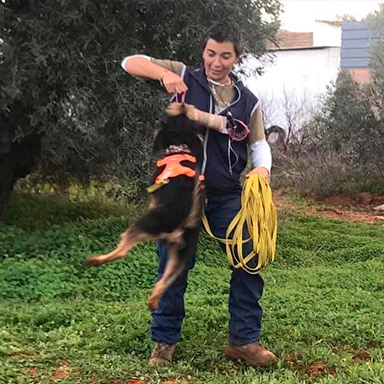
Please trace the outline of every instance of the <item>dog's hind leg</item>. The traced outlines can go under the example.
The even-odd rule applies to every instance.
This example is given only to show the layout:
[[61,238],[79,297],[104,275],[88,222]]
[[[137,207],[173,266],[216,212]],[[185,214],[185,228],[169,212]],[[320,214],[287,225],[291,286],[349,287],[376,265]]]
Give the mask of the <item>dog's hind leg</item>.
[[121,234],[121,239],[119,244],[117,248],[113,251],[105,255],[96,256],[85,259],[85,263],[89,266],[99,266],[103,264],[111,262],[125,257],[129,250],[142,241],[151,240],[152,236],[150,234],[143,232],[136,228],[131,228]]
[[159,281],[155,285],[153,291],[147,302],[151,311],[158,310],[159,302],[164,293],[180,274],[188,265],[191,265],[192,258],[194,258],[196,254],[197,243],[200,229],[200,225],[196,226],[196,227],[188,229],[181,233],[174,232],[172,236],[167,237],[168,247],[168,261],[163,274]]
[[150,310],[153,311],[158,310],[159,302],[164,293],[167,289],[174,281],[183,269],[186,264],[178,257],[179,243],[173,243],[169,245],[168,254],[168,260],[163,274],[159,281],[157,281],[153,289],[151,296],[148,298],[147,303]]

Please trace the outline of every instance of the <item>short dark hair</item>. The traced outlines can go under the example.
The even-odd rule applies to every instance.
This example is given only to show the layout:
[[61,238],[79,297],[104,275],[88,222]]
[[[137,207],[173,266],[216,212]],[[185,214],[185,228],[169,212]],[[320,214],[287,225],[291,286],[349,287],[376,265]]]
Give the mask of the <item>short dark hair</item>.
[[242,54],[243,48],[243,43],[240,31],[236,24],[227,20],[221,20],[212,25],[205,33],[202,38],[201,43],[201,49],[203,52],[209,39],[212,39],[219,43],[228,42],[233,43],[236,56],[238,57]]

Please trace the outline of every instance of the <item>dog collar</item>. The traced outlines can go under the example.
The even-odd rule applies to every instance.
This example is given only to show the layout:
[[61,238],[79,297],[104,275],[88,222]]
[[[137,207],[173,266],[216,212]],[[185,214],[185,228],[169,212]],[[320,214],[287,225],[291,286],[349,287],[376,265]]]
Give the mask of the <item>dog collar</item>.
[[165,150],[165,154],[166,156],[174,154],[189,154],[191,153],[189,148],[187,145],[183,144],[179,145],[171,145]]

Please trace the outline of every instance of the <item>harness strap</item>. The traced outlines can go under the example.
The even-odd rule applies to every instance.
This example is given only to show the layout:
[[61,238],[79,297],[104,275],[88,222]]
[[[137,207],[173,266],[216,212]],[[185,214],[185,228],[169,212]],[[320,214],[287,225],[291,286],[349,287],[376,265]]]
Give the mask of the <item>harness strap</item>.
[[186,154],[174,154],[176,155],[167,156],[162,159],[157,161],[157,166],[160,167],[165,165],[165,167],[161,174],[157,176],[156,181],[155,179],[155,184],[161,184],[164,180],[182,175],[185,175],[189,177],[193,177],[196,175],[196,171],[188,167],[181,164],[182,161],[189,161],[196,164],[196,158],[190,155]]
[[[147,188],[148,193],[152,193],[164,185],[169,183],[169,179],[183,175],[190,177],[196,177],[196,171],[188,167],[181,164],[182,161],[189,161],[196,164],[196,159],[194,156],[187,154],[174,154],[176,155],[167,156],[162,159],[157,161],[157,167],[165,166],[164,170],[156,177],[154,184]],[[199,181],[204,181],[205,179],[204,175],[199,175]]]
[[180,102],[179,99],[179,94],[177,93],[174,94],[173,98],[175,99],[176,103],[183,103],[185,102],[186,92],[185,92],[181,94]]

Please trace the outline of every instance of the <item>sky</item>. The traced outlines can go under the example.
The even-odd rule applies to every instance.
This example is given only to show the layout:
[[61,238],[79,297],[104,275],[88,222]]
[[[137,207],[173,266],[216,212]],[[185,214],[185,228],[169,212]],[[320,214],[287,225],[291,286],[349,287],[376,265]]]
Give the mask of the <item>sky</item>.
[[336,20],[337,15],[350,15],[355,16],[357,20],[360,20],[370,13],[378,9],[379,7],[378,3],[384,3],[384,0],[378,1],[380,0],[280,0],[284,7],[285,12],[280,16],[283,24],[282,28],[294,32],[308,32],[313,30],[312,25],[315,20]]

